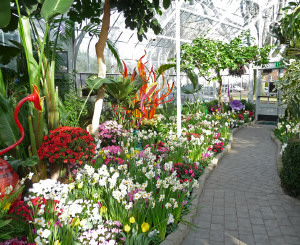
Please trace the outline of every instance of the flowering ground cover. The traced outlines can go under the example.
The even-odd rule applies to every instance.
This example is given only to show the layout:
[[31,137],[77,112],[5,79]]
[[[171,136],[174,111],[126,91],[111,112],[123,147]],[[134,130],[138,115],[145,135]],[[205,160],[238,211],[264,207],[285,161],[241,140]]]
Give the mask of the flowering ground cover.
[[[216,110],[211,114],[197,113],[184,115],[182,119],[182,133],[180,138],[176,137],[176,122],[174,117],[165,118],[161,115],[156,115],[155,119],[158,123],[153,123],[149,120],[141,124],[139,130],[126,130],[120,125],[114,121],[107,121],[99,126],[99,140],[94,140],[82,129],[65,127],[56,129],[46,136],[39,151],[40,159],[48,159],[50,166],[58,161],[65,169],[72,165],[68,181],[61,182],[58,180],[46,179],[33,184],[24,197],[24,201],[19,201],[7,209],[6,213],[23,217],[23,222],[27,224],[28,229],[23,232],[23,237],[16,241],[15,237],[8,236],[4,244],[25,244],[24,239],[29,243],[44,244],[158,244],[165,239],[166,235],[174,230],[178,222],[182,221],[183,215],[189,211],[190,195],[192,191],[198,184],[197,180],[211,160],[217,154],[222,152],[228,141],[231,134],[230,130],[253,119],[253,113],[246,111],[221,113]],[[5,198],[9,197],[13,190],[8,190]],[[7,200],[6,205],[11,204],[11,199],[4,199],[3,203]]]

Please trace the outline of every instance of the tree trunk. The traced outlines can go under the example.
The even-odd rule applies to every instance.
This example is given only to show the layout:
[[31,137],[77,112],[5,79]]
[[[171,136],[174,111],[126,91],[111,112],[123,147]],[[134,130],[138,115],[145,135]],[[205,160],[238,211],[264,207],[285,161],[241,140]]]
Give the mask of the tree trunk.
[[218,97],[221,109],[222,114],[224,111],[222,97],[222,78],[220,74],[220,73],[219,69],[218,71],[215,72],[217,72],[217,76],[219,84],[219,86]]
[[[110,25],[110,0],[105,0],[104,7],[104,12],[103,16],[101,32],[100,31],[99,39],[95,46],[96,50],[98,67],[98,77],[105,78],[106,74],[106,68],[104,56],[104,50],[106,43],[108,35],[108,33]],[[92,124],[87,127],[87,130],[92,134],[97,137],[98,137],[97,130],[98,132],[99,122],[103,105],[103,103],[105,92],[105,87],[104,85],[99,88],[99,89],[97,93],[97,97],[95,103],[94,113],[93,115]]]

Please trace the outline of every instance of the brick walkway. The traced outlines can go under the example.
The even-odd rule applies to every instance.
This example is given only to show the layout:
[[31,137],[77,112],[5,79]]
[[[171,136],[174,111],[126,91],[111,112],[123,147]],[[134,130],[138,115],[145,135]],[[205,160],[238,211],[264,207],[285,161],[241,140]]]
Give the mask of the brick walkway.
[[244,128],[240,130],[234,135],[234,139],[231,151],[223,158],[207,180],[200,199],[201,206],[198,211],[197,215],[194,219],[194,223],[200,227],[196,232],[191,230],[185,238],[182,245],[201,245],[234,244],[239,245],[246,244],[269,245],[300,244],[300,200],[292,198],[284,194],[280,186],[280,181],[277,173],[276,154],[278,149],[270,137],[271,126],[254,125],[254,127]]

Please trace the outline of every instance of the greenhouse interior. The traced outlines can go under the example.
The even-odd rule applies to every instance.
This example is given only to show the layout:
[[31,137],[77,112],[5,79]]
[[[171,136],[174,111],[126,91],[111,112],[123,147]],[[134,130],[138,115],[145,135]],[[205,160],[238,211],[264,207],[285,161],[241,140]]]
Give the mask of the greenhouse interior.
[[6,0],[0,0],[0,245],[34,244],[39,245],[113,244],[140,245],[252,245],[300,245],[300,1],[273,0]]

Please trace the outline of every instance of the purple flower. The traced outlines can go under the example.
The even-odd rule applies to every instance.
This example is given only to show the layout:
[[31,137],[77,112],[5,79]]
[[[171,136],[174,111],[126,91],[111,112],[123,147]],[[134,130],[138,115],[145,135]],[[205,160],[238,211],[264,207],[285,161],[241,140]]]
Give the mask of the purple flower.
[[239,110],[245,109],[245,105],[244,105],[238,100],[233,100],[233,101],[229,103],[230,107],[234,110],[237,111],[241,111]]

